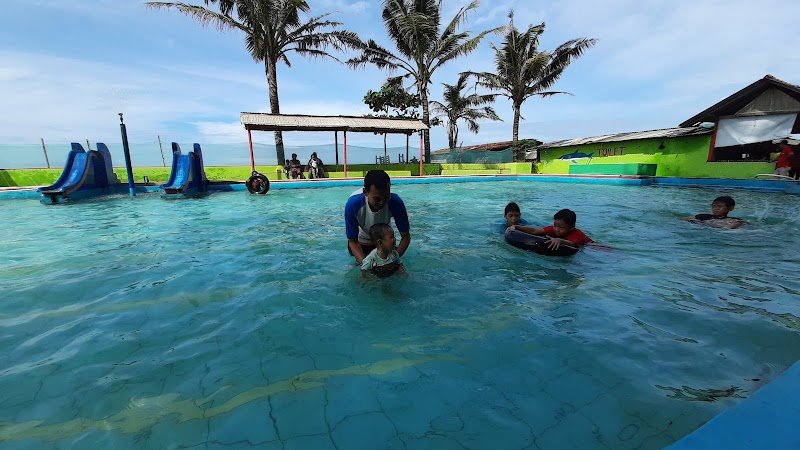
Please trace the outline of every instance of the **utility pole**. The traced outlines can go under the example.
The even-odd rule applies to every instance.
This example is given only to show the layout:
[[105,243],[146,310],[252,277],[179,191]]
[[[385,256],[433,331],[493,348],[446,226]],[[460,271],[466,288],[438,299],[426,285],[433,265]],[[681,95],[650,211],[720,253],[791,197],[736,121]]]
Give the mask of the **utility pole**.
[[43,150],[46,163],[48,169],[51,168],[49,161],[49,160],[46,149],[45,143],[42,137],[41,140]]
[[157,135],[158,137],[159,146],[161,154],[163,166],[166,167],[166,164],[163,151],[162,143],[160,137],[160,135]]

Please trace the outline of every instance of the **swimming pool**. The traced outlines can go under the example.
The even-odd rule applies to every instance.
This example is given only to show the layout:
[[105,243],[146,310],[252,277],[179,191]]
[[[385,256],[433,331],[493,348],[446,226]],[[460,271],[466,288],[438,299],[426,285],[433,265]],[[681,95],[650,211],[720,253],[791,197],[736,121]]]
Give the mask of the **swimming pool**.
[[[36,199],[4,201],[5,225],[0,233],[5,263],[0,268],[0,347],[5,362],[0,369],[0,448],[258,447],[263,448],[660,448],[675,441],[758,388],[800,358],[797,197],[740,190],[687,189],[501,181],[497,182],[394,186],[409,207],[413,241],[404,259],[409,276],[364,282],[345,250],[342,209],[353,186],[276,191],[260,198],[242,193],[216,193],[201,199],[166,201],[154,195],[108,197],[66,205],[41,206]],[[508,201],[518,201],[528,221],[548,224],[554,211],[567,206],[578,213],[578,227],[613,250],[588,249],[567,259],[541,257],[508,246],[493,226]],[[725,193],[737,199],[736,215],[752,222],[740,230],[717,230],[683,222],[676,218],[708,210],[712,198]]]

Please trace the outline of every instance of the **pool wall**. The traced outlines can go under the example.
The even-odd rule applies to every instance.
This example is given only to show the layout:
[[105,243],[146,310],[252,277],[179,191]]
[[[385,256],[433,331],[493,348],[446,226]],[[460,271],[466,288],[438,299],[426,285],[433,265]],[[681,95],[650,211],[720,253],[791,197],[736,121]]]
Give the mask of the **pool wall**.
[[[516,174],[504,175],[487,175],[466,176],[392,177],[392,183],[396,185],[409,184],[422,184],[505,181],[550,182],[613,185],[643,186],[692,187],[710,187],[746,189],[800,195],[800,181],[691,178],[603,175],[556,175],[542,174],[520,175]],[[270,190],[316,188],[339,186],[363,186],[363,178],[339,178],[337,179],[292,180],[271,181]],[[37,192],[35,187],[26,188],[0,188],[0,199],[38,199],[42,196]],[[209,191],[247,191],[244,182],[226,182],[216,181],[209,184]],[[159,192],[161,187],[154,183],[144,184],[139,182],[134,190],[138,193]],[[128,194],[127,185],[119,185],[113,194]]]

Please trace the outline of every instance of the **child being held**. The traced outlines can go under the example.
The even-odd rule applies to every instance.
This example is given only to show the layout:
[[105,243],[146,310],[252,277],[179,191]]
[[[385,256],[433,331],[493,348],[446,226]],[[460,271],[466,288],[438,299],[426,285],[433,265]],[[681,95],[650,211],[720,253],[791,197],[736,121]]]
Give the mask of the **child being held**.
[[698,214],[694,216],[686,217],[681,219],[692,222],[707,224],[716,227],[720,227],[734,229],[748,223],[742,219],[734,217],[728,217],[728,213],[734,209],[735,205],[735,201],[729,196],[721,196],[714,199],[711,205],[712,214]]
[[533,235],[541,235],[550,237],[548,244],[549,249],[554,250],[559,248],[563,244],[579,247],[594,242],[580,230],[575,227],[576,221],[576,214],[572,211],[568,209],[562,209],[553,216],[553,225],[541,228],[537,228],[518,225],[511,225],[508,229],[515,229]]
[[382,278],[390,276],[395,273],[404,273],[404,268],[399,255],[396,249],[396,240],[393,229],[387,224],[379,223],[371,226],[369,230],[369,235],[371,240],[375,247],[363,260],[361,267],[362,276],[366,277],[368,272]]

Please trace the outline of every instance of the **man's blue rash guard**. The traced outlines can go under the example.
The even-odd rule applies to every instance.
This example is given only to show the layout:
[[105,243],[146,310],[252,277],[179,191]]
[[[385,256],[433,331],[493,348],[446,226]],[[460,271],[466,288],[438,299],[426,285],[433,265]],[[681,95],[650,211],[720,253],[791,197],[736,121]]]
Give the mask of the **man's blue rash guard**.
[[410,227],[406,209],[402,199],[396,194],[392,193],[388,202],[380,211],[373,213],[369,210],[365,195],[360,191],[351,195],[346,204],[344,214],[347,239],[359,239],[359,242],[365,243],[369,243],[369,240],[364,238],[368,235],[368,229],[364,229],[367,219],[367,214],[373,214],[374,219],[372,223],[383,223],[390,224],[390,219],[393,217],[399,233],[405,233],[410,231]]

